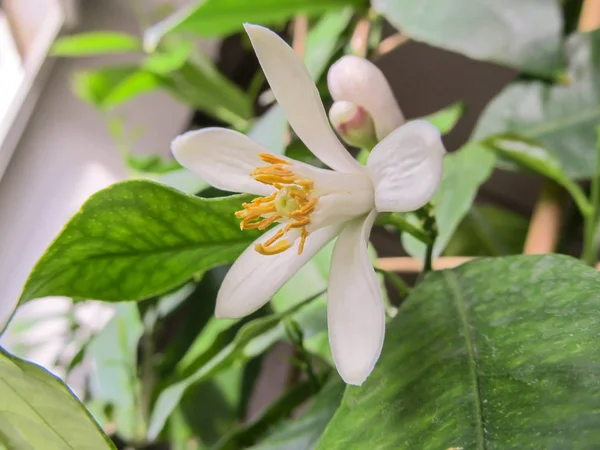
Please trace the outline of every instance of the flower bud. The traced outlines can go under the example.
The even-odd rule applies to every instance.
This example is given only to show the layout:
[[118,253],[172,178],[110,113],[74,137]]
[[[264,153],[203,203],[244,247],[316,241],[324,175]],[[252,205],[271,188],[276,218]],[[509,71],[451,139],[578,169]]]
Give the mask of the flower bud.
[[329,112],[329,118],[332,124],[335,129],[346,143],[352,146],[371,150],[378,142],[373,121],[371,115],[362,107],[354,103],[347,101],[337,101],[332,106]]
[[362,107],[369,113],[373,120],[377,138],[381,140],[394,130],[404,123],[404,117],[396,101],[390,86],[380,69],[368,60],[355,56],[348,55],[341,58],[330,67],[328,74],[328,88],[335,102],[342,101],[351,102]]

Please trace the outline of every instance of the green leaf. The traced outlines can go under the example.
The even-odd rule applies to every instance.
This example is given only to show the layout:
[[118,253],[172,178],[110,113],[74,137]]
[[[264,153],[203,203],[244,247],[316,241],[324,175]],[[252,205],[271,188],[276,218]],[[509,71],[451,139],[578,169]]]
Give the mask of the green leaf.
[[111,421],[116,427],[118,435],[129,440],[136,440],[143,437],[145,433],[141,405],[137,400],[140,395],[140,383],[138,377],[137,356],[138,342],[144,332],[144,328],[136,304],[130,303],[117,304],[115,315],[107,324],[104,329],[93,338],[85,350],[86,359],[91,363],[94,370],[90,372],[90,392],[93,399],[111,407]]
[[53,56],[78,57],[92,55],[115,53],[124,53],[142,50],[142,43],[138,38],[132,35],[119,32],[102,31],[83,33],[59,38],[52,47],[51,52]]
[[372,0],[373,8],[412,39],[461,53],[475,59],[482,59],[510,66],[531,73],[554,78],[560,65],[560,53],[562,37],[562,16],[559,0],[422,0],[417,2],[409,0]]
[[[209,379],[218,373],[234,364],[242,364],[263,353],[271,347],[277,341],[286,339],[286,332],[281,320],[290,315],[303,327],[308,322],[315,320],[314,315],[323,315],[323,305],[314,301],[307,304],[303,302],[284,312],[253,320],[242,327],[236,335],[233,341],[224,347],[219,339],[217,330],[217,338],[211,340],[205,344],[205,354],[196,350],[198,357],[202,358],[199,366],[191,360],[187,366],[195,365],[196,370],[185,378],[173,384],[161,392],[155,404],[150,423],[148,434],[149,440],[154,440],[160,433],[169,417],[185,393],[191,386]],[[221,332],[225,332],[232,321],[226,321]]]
[[147,30],[144,37],[144,46],[149,50],[154,49],[165,34],[172,32],[190,32],[202,37],[221,37],[242,31],[244,22],[263,25],[282,25],[298,14],[319,15],[329,10],[348,5],[364,5],[364,0],[257,0],[250,2],[246,0],[205,0],[197,2],[179,10],[171,16]]
[[451,270],[432,272],[413,292],[389,326],[381,358],[372,374],[361,387],[348,386],[341,406],[328,426],[317,448],[330,450],[354,448],[401,449],[594,449],[600,441],[600,414],[598,330],[600,315],[600,274],[570,257],[555,255],[540,255],[478,260]]
[[333,374],[331,378],[315,398],[313,402],[300,417],[288,421],[276,428],[274,432],[259,444],[249,448],[248,450],[313,450],[331,418],[340,404],[346,384]]
[[148,72],[140,71],[137,67],[131,66],[105,67],[98,70],[76,73],[73,82],[73,90],[80,99],[102,110],[108,110],[127,102],[139,95],[154,91],[160,87],[159,79],[154,75]]
[[[462,219],[470,209],[480,185],[485,182],[492,172],[495,160],[494,155],[481,145],[474,142],[469,142],[457,152],[446,155],[444,162],[444,172],[441,184],[432,201],[435,206],[435,212],[439,233],[434,246],[434,252],[436,256],[441,254]],[[405,250],[412,256],[422,259],[425,253],[425,245],[407,233],[403,233],[402,240]]]
[[133,170],[145,173],[156,174],[163,174],[177,170],[181,170],[182,166],[174,159],[166,160],[159,155],[138,155],[129,153],[125,155],[128,166]]
[[488,205],[473,206],[457,228],[443,254],[450,256],[500,256],[522,253],[529,225],[527,218],[507,209]]
[[554,181],[565,188],[572,196],[583,214],[587,214],[591,207],[585,195],[579,186],[568,177],[564,172],[558,160],[537,143],[528,139],[512,135],[497,135],[487,139],[483,142],[496,152],[517,165],[546,177]]
[[0,446],[4,446],[9,450],[43,449],[48,450],[62,450],[66,448],[93,450],[116,449],[109,438],[105,435],[89,413],[64,383],[41,367],[13,356],[0,347]]
[[166,75],[181,68],[186,62],[190,56],[193,50],[192,44],[188,42],[182,42],[156,52],[149,55],[142,65],[144,69],[150,72]]
[[350,6],[341,10],[335,10],[324,14],[316,24],[312,26],[307,36],[304,60],[310,74],[315,81],[319,79],[327,67],[332,56],[339,47],[340,36],[346,30],[353,15],[353,10]]
[[20,302],[47,296],[62,296],[109,301],[138,300],[162,294],[179,286],[192,277],[218,265],[233,261],[260,233],[241,231],[234,213],[249,196],[236,196],[214,199],[203,199],[182,194],[170,188],[147,181],[134,180],[118,183],[93,195],[68,223],[35,266],[26,283]]
[[421,118],[422,120],[426,120],[433,125],[438,128],[441,134],[445,135],[451,132],[465,112],[465,104],[462,102],[457,102],[441,110],[427,116]]
[[511,132],[539,142],[558,160],[563,170],[569,177],[577,179],[588,178],[594,174],[596,155],[596,128],[600,120],[600,79],[597,75],[600,70],[600,30],[589,33],[573,34],[566,43],[566,56],[569,62],[567,72],[560,84],[550,84],[539,81],[518,81],[511,84],[500,93],[486,108],[475,130],[475,138],[482,139],[494,134]]

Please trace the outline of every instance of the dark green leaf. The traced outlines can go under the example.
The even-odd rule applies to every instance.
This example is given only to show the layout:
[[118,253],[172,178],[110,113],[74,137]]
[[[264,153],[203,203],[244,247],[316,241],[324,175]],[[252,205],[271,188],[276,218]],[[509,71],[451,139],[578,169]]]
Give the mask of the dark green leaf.
[[600,122],[600,78],[597,74],[600,70],[600,30],[590,33],[573,34],[567,42],[566,53],[569,63],[568,70],[561,83],[553,85],[538,81],[518,81],[511,84],[494,99],[484,112],[475,130],[475,135],[479,140],[494,134],[511,132],[539,142],[557,159],[566,175],[573,178],[589,178],[594,174],[596,155],[596,128]]
[[446,248],[444,254],[451,256],[501,256],[522,253],[529,224],[527,218],[509,210],[489,205],[481,206],[473,206],[457,228]]
[[263,25],[278,25],[283,24],[298,14],[319,15],[329,10],[348,5],[364,5],[364,0],[255,0],[251,2],[244,0],[205,0],[178,11],[170,17],[148,30],[144,38],[144,45],[149,49],[154,48],[165,34],[176,31],[187,31],[203,37],[219,37],[232,34],[241,31],[245,22]]
[[41,367],[8,354],[0,346],[0,447],[4,446],[9,450],[43,449],[48,450],[78,449],[101,450],[116,449],[112,443],[84,407],[64,383]]
[[441,134],[444,135],[450,133],[465,112],[465,104],[462,102],[458,102],[432,114],[421,118],[421,119],[426,120],[438,128]]
[[401,449],[594,449],[600,441],[600,375],[600,355],[597,336],[600,317],[600,274],[572,258],[558,255],[541,255],[484,259],[465,264],[455,269],[432,273],[416,288],[389,326],[381,358],[373,373],[361,387],[348,387],[341,406],[328,426],[317,448],[330,450],[354,448]]
[[44,296],[64,296],[111,301],[137,300],[161,294],[179,286],[192,277],[212,267],[233,261],[259,234],[252,232],[241,232],[234,213],[248,196],[237,196],[215,199],[203,199],[182,194],[170,188],[147,181],[135,180],[118,183],[93,195],[70,221],[38,262],[28,280],[21,297],[21,303]]
[[[481,145],[474,142],[469,142],[460,150],[445,157],[443,178],[441,184],[432,201],[435,206],[435,213],[438,226],[439,234],[434,246],[434,254],[439,255],[444,249],[462,219],[469,210],[480,186],[491,174],[495,160],[494,155]],[[406,251],[411,255],[417,258],[423,258],[425,253],[425,245],[405,232],[401,238]]]
[[101,31],[84,33],[63,37],[57,40],[54,44],[51,51],[52,55],[57,56],[78,57],[83,56],[112,53],[124,53],[143,49],[140,40],[136,37],[129,34],[118,32]]
[[418,1],[406,0],[372,0],[373,8],[385,17],[394,25],[413,39],[461,53],[473,58],[487,60],[510,66],[524,71],[549,77],[554,77],[560,65],[560,55],[562,36],[562,18],[559,0],[422,0]]
[[315,398],[313,402],[300,417],[288,421],[280,426],[270,435],[259,444],[247,450],[313,450],[330,420],[340,403],[346,385],[336,376],[332,374],[331,378]]
[[559,161],[542,147],[537,143],[528,139],[512,135],[499,135],[488,138],[484,142],[487,146],[510,161],[515,163],[519,166],[537,173],[554,181],[566,189],[572,196],[583,214],[586,214],[590,208],[589,202],[579,186],[570,179],[564,172]]

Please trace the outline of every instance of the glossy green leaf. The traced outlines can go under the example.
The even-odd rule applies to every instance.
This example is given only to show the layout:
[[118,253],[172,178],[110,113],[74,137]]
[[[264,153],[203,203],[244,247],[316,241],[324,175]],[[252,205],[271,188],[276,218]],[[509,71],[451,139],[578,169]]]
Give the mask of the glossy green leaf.
[[573,34],[566,43],[566,56],[569,63],[567,72],[560,83],[550,84],[539,81],[518,81],[511,84],[496,97],[485,110],[475,130],[475,138],[482,139],[494,134],[511,132],[539,142],[557,159],[566,175],[578,179],[591,177],[595,171],[596,150],[596,128],[600,122],[600,79],[597,75],[600,70],[600,30],[589,33]]
[[465,104],[462,102],[458,102],[432,114],[421,118],[422,120],[426,120],[437,128],[443,136],[444,135],[450,133],[465,112]]
[[537,173],[554,181],[566,189],[573,197],[582,213],[586,214],[591,207],[585,195],[579,186],[569,178],[562,168],[560,163],[556,158],[537,143],[528,139],[512,135],[497,135],[486,139],[484,143],[507,160],[513,162],[519,166]]
[[160,87],[159,80],[151,73],[142,71],[132,66],[117,66],[115,67],[108,67],[96,70],[76,73],[73,82],[73,90],[80,99],[102,110],[108,110],[127,102],[139,95],[154,91]]
[[560,66],[560,56],[562,36],[562,16],[559,0],[422,0],[418,1],[406,0],[373,0],[372,4],[375,10],[412,39],[464,54],[472,58],[486,60],[506,65],[532,73],[551,77],[555,76]]
[[298,14],[317,15],[333,9],[348,5],[365,5],[364,0],[257,0],[250,2],[246,0],[205,0],[196,2],[181,9],[166,19],[147,30],[144,37],[144,46],[150,50],[154,48],[165,34],[176,31],[190,32],[203,37],[221,37],[241,31],[245,22],[263,25],[282,25]]
[[570,257],[554,255],[541,255],[484,259],[465,264],[455,269],[432,273],[416,288],[389,326],[381,358],[372,374],[361,387],[348,387],[341,406],[328,426],[317,448],[329,450],[356,448],[375,448],[379,450],[430,449],[594,449],[600,441],[600,355],[597,338],[600,315],[600,273]]
[[13,356],[0,347],[0,447],[4,446],[9,450],[26,450],[31,449],[62,450],[66,448],[86,450],[114,450],[115,447],[84,407],[64,383],[41,367]]
[[213,199],[203,199],[183,194],[170,188],[147,181],[135,180],[116,184],[93,195],[69,222],[38,262],[29,277],[21,297],[21,303],[44,296],[63,296],[110,301],[138,300],[164,293],[179,286],[192,277],[200,274],[212,267],[233,261],[259,234],[255,232],[241,231],[234,213],[248,196],[236,196]]
[[247,450],[313,450],[330,420],[340,404],[346,384],[334,374],[331,378],[315,398],[307,409],[298,418],[292,419],[277,427],[274,432],[260,443]]
[[138,38],[132,35],[119,32],[101,31],[99,32],[90,32],[67,36],[58,39],[52,47],[51,52],[53,56],[77,57],[101,54],[116,53],[125,53],[140,50],[142,49],[142,43]]
[[[444,162],[444,172],[442,181],[432,201],[435,206],[435,212],[439,233],[434,246],[434,252],[436,256],[441,254],[455,230],[472,205],[480,185],[485,182],[492,172],[495,160],[494,155],[479,143],[469,142],[457,152],[446,155]],[[422,259],[425,253],[425,245],[420,241],[405,232],[402,236],[402,242],[406,251],[412,256]]]
[[527,218],[507,209],[488,205],[474,205],[457,228],[443,254],[450,256],[500,256],[518,254],[522,252],[529,226],[529,222]]

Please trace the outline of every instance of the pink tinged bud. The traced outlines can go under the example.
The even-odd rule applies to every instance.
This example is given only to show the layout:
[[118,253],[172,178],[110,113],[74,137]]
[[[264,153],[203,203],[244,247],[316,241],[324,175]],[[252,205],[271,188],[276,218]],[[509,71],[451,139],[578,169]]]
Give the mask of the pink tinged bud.
[[370,114],[362,107],[354,103],[347,101],[338,101],[333,104],[329,112],[329,118],[333,126],[343,140],[349,145],[370,150],[376,145],[378,141],[376,136],[374,124]]
[[348,55],[341,58],[330,67],[328,74],[328,88],[335,102],[344,101],[351,102],[362,107],[370,114],[373,119],[377,138],[381,140],[394,130],[404,123],[404,118],[388,82],[379,68],[369,61],[363,58]]

